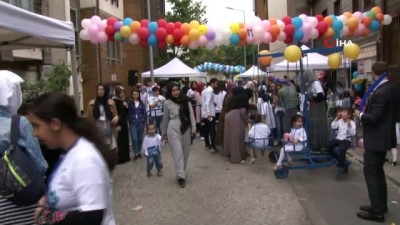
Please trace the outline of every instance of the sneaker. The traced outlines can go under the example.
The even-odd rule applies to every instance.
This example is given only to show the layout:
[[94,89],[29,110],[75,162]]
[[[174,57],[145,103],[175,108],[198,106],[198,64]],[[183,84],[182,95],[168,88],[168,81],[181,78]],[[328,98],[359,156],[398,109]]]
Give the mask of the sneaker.
[[133,159],[135,161],[139,158],[138,154],[137,156],[136,154]]
[[393,166],[397,166],[397,162],[396,161],[392,162],[391,166],[392,165]]
[[158,171],[157,174],[158,177],[161,177],[162,176],[162,172],[160,171]]
[[335,174],[339,177],[341,176],[345,173],[345,169],[342,167],[338,167],[337,170],[337,174]]
[[255,158],[250,158],[250,164],[254,164],[256,160]]
[[201,137],[200,140],[204,141],[205,140],[204,137]]
[[209,150],[211,154],[216,154],[218,152],[213,148],[212,148]]
[[151,177],[152,175],[151,171],[147,171],[147,177]]
[[185,188],[185,179],[181,178],[178,179],[178,184],[180,188]]
[[245,164],[245,160],[243,160],[239,163],[241,164]]
[[281,165],[275,164],[272,169],[275,171],[282,169],[284,167]]

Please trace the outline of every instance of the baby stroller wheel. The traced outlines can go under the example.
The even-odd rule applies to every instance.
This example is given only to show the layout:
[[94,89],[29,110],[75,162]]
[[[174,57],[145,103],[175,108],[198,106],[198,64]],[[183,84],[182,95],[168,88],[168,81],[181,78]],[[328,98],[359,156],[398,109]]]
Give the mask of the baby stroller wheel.
[[289,169],[285,166],[282,167],[282,168],[278,170],[274,170],[274,174],[276,178],[281,179],[287,178],[289,171]]
[[272,151],[268,154],[270,162],[275,162],[273,163],[277,162],[277,158],[279,157],[278,152],[273,150],[274,151]]

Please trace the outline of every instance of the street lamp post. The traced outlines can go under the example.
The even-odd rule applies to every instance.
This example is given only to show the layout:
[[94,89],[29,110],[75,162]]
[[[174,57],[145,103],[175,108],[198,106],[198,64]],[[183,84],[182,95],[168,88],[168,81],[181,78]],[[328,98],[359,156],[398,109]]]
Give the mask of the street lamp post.
[[[243,10],[237,9],[227,6],[226,9],[237,11],[242,12],[243,14],[243,19],[245,25],[245,11]],[[247,65],[246,58],[246,43],[244,46],[244,66],[246,70],[246,63]]]

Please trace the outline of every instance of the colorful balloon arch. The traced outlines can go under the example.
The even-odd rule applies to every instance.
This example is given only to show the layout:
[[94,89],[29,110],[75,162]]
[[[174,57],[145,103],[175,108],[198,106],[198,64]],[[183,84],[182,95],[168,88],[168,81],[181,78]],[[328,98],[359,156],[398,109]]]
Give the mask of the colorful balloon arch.
[[232,65],[226,65],[208,62],[204,62],[204,63],[199,65],[195,67],[195,69],[201,72],[211,71],[218,72],[223,72],[229,74],[236,74],[245,72],[245,67],[241,65],[234,66]]
[[273,18],[266,20],[262,20],[257,17],[252,22],[244,24],[235,22],[231,23],[229,27],[214,26],[211,24],[201,24],[195,20],[188,22],[169,22],[164,19],[160,19],[156,22],[145,19],[138,21],[131,18],[126,18],[121,21],[113,17],[102,19],[96,14],[89,19],[83,19],[81,23],[83,28],[80,32],[80,39],[87,40],[94,44],[110,41],[127,42],[135,45],[139,44],[144,47],[149,46],[164,48],[168,45],[182,46],[194,49],[201,47],[205,47],[210,50],[218,46],[225,45],[243,46],[249,44],[255,44],[270,43],[278,41],[282,41],[287,44],[302,42],[306,44],[309,40],[321,38],[337,38],[359,36],[367,36],[372,32],[378,31],[382,25],[387,25],[391,23],[392,19],[391,15],[384,15],[379,7],[373,7],[371,10],[363,13],[358,11],[353,13],[346,12],[341,15],[331,15],[323,17],[322,15],[310,16],[303,14],[293,18],[286,16],[280,20]]

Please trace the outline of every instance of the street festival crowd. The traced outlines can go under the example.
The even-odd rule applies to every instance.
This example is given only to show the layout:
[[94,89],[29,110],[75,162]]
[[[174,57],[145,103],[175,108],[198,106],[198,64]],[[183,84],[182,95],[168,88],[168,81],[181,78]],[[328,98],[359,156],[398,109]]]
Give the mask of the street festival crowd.
[[[19,194],[7,198],[1,189],[0,200],[0,224],[100,224],[111,225],[116,224],[112,209],[111,193],[112,171],[117,164],[140,160],[147,160],[146,172],[147,177],[164,175],[162,158],[164,145],[169,145],[174,165],[178,187],[184,188],[186,184],[186,175],[190,146],[195,138],[200,138],[209,154],[218,154],[237,164],[256,163],[256,159],[264,156],[264,149],[276,146],[279,150],[276,164],[271,168],[278,171],[284,166],[293,166],[293,162],[289,152],[303,151],[308,144],[312,152],[330,154],[338,167],[338,177],[347,174],[346,151],[357,144],[356,126],[363,126],[364,144],[364,173],[371,203],[360,207],[358,215],[361,219],[384,222],[384,215],[387,211],[387,195],[385,175],[383,169],[387,150],[392,152],[389,158],[392,165],[396,166],[398,135],[397,110],[399,104],[396,97],[399,92],[397,86],[381,75],[389,72],[386,62],[377,61],[372,67],[374,81],[381,78],[371,93],[349,89],[340,82],[328,86],[326,73],[316,75],[310,70],[304,71],[302,86],[285,76],[281,78],[268,77],[263,81],[255,80],[227,82],[211,78],[208,83],[183,80],[170,82],[163,85],[146,81],[145,85],[139,83],[129,91],[117,85],[112,96],[108,85],[100,84],[95,89],[97,96],[89,102],[85,116],[78,115],[73,99],[67,95],[58,93],[44,94],[32,100],[25,99],[26,90],[21,90],[20,83],[24,81],[17,75],[9,71],[0,71],[0,148],[2,156],[1,167],[8,149],[20,150],[12,146],[18,145],[41,176],[46,184],[39,196],[34,202],[17,201]],[[359,106],[363,104],[363,94],[370,94],[365,108],[359,111]],[[17,141],[13,141],[14,127],[19,130]],[[304,107],[308,107],[308,118],[303,117]],[[5,187],[4,180],[1,177],[0,188]],[[307,122],[308,130],[302,126]]]

